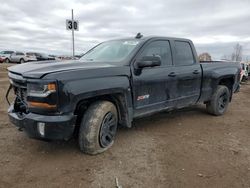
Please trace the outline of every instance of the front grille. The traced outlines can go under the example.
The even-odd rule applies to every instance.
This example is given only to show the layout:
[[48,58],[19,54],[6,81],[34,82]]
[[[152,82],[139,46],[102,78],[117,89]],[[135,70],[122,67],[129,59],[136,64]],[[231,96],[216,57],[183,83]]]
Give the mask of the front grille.
[[22,88],[14,87],[16,98],[18,98],[20,101],[21,102],[25,104],[27,107],[27,89],[26,88]]
[[14,86],[14,90],[16,97],[14,104],[14,110],[19,113],[21,114],[26,113],[24,114],[28,113],[27,96],[27,90],[26,88],[22,88]]
[[9,72],[8,75],[10,79],[11,84],[14,91],[15,96],[14,107],[15,112],[18,112],[19,114],[28,113],[27,95],[27,80],[20,75],[20,74],[12,72]]

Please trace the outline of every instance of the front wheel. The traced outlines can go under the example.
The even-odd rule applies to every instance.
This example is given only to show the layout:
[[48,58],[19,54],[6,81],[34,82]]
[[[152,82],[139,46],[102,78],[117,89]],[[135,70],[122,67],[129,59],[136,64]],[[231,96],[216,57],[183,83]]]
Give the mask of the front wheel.
[[230,97],[230,93],[228,87],[227,87],[223,85],[219,85],[212,96],[211,101],[209,101],[206,105],[207,110],[209,113],[217,116],[222,115],[226,112],[229,103]]
[[90,106],[84,114],[81,123],[79,131],[78,141],[79,143],[80,149],[82,152],[94,155],[95,154],[102,153],[113,145],[118,123],[118,118],[116,106],[112,103],[108,101],[98,101],[90,105]]

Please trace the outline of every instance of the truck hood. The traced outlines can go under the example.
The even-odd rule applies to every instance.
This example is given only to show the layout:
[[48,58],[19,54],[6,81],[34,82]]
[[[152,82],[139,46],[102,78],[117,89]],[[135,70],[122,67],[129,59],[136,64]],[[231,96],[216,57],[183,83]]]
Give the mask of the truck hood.
[[88,70],[91,69],[96,69],[112,67],[116,67],[116,65],[108,64],[110,63],[96,62],[83,62],[76,60],[73,60],[69,61],[48,61],[34,62],[17,65],[8,68],[9,72],[23,76],[25,78],[42,78],[42,77],[51,73],[66,71],[84,69]]

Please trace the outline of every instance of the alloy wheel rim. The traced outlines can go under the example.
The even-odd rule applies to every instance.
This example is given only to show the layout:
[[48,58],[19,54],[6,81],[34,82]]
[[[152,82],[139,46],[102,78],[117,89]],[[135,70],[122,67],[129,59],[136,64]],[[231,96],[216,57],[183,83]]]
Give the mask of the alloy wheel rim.
[[219,105],[219,109],[220,111],[224,111],[227,105],[228,101],[228,97],[227,93],[223,93],[219,98],[218,105]]
[[116,119],[115,115],[111,112],[108,112],[103,119],[99,136],[100,145],[105,148],[106,147],[110,145],[114,139],[116,132],[117,126]]

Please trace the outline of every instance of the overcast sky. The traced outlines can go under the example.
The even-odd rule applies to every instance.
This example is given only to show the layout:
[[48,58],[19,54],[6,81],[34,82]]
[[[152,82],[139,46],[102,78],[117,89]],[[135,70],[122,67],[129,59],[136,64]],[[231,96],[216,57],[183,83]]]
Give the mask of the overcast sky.
[[134,37],[137,32],[141,32],[144,36],[155,35],[190,38],[194,43],[197,49],[198,53],[205,52],[209,52],[214,59],[219,59],[224,55],[229,55],[233,52],[233,47],[238,41],[243,47],[243,54],[250,57],[250,0],[211,0],[207,1],[201,0],[155,0],[151,1],[141,0],[71,0],[0,0],[0,50],[18,50],[46,52],[52,54],[70,54],[72,49],[71,38],[71,32],[66,30],[65,20],[71,18],[71,9],[73,8],[75,13],[75,17],[80,23],[80,29],[76,32],[75,39],[77,53],[84,52],[96,44],[105,40],[124,37]]

